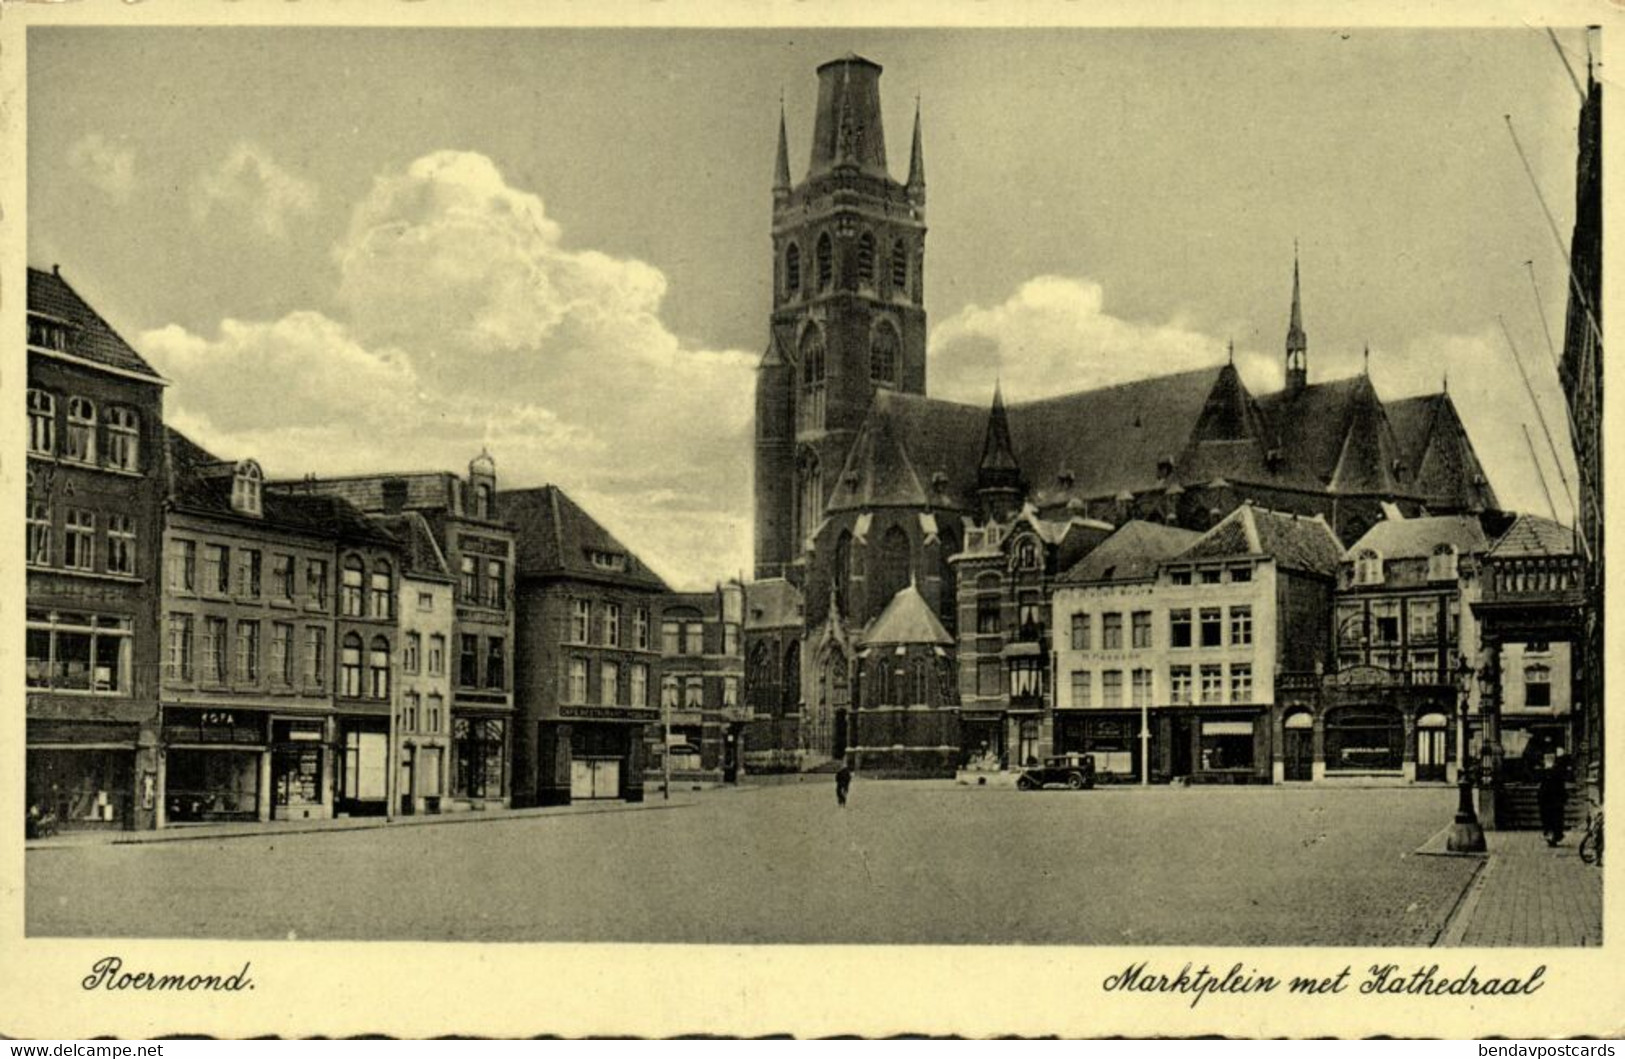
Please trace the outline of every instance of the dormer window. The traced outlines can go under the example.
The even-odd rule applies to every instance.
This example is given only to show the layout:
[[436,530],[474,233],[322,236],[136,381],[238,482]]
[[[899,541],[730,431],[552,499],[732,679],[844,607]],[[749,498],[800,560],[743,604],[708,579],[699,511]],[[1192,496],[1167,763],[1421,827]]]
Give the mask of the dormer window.
[[31,315],[28,319],[28,343],[34,347],[62,352],[68,351],[70,343],[70,329],[62,323]]
[[1429,580],[1456,580],[1458,573],[1458,556],[1455,547],[1447,543],[1436,545],[1429,558],[1428,575]]
[[262,490],[263,476],[260,466],[254,460],[243,460],[236,465],[233,476],[231,504],[234,511],[241,513],[256,516],[262,515]]
[[1354,584],[1362,586],[1381,585],[1384,579],[1382,556],[1372,549],[1363,549],[1354,556]]
[[620,553],[598,550],[588,550],[588,557],[593,566],[603,570],[623,572],[627,569],[627,557],[624,553]]

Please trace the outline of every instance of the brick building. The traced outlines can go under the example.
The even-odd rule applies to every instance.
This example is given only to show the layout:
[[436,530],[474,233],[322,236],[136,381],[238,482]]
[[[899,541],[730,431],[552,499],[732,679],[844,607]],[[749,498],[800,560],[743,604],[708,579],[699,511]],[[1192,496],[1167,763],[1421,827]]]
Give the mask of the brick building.
[[653,616],[669,589],[657,575],[556,486],[496,493],[498,515],[516,529],[516,700],[512,789],[514,806],[544,805],[599,798],[642,800],[647,728],[661,719],[653,694],[661,657]]
[[[648,766],[651,772],[664,769],[659,754],[670,753],[672,775],[687,778],[734,782],[740,770],[745,723],[750,715],[741,697],[744,674],[743,640],[744,590],[739,582],[727,582],[707,591],[668,594],[658,602],[658,616],[661,636],[660,689],[661,729],[653,729]],[[669,730],[669,739],[663,749],[662,737]]]
[[162,398],[165,382],[57,272],[27,270],[26,671],[26,800],[32,811],[55,816],[60,827],[151,828],[157,820],[160,776],[158,691],[162,468]]

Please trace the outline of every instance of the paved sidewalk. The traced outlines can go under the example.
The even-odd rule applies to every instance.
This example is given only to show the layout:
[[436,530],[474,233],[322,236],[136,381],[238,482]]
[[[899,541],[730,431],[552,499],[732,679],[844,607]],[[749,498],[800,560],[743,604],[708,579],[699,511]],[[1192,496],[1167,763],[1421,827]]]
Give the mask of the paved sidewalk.
[[1585,864],[1578,855],[1579,834],[1570,834],[1558,848],[1548,847],[1541,833],[1529,831],[1487,832],[1488,857],[1435,943],[1441,946],[1484,947],[1555,947],[1598,946],[1602,945],[1602,872],[1599,867]]

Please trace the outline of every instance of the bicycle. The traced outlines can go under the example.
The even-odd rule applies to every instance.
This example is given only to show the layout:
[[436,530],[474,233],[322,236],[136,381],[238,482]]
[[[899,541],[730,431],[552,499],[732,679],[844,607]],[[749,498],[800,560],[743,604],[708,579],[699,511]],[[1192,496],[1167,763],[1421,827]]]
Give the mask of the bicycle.
[[1579,855],[1586,864],[1602,865],[1603,852],[1603,812],[1600,804],[1589,816],[1586,829],[1579,845]]

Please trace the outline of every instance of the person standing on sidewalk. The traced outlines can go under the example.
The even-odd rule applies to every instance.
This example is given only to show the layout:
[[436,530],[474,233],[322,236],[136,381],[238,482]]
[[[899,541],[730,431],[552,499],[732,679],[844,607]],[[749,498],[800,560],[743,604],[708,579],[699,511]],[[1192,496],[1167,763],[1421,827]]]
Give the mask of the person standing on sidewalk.
[[1540,777],[1538,789],[1538,800],[1543,832],[1549,846],[1557,846],[1564,838],[1566,809],[1569,780],[1569,764],[1564,749],[1560,746],[1555,749]]
[[840,807],[844,808],[847,802],[853,774],[849,763],[844,759],[835,775],[837,800]]

